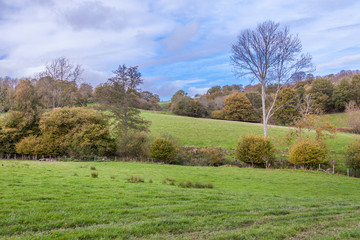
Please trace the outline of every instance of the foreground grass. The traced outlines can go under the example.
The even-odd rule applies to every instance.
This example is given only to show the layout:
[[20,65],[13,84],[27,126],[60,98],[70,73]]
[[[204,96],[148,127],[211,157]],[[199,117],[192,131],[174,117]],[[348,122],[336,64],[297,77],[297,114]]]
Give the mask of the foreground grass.
[[[144,238],[159,239],[280,239],[288,238],[299,239],[360,239],[360,207],[359,196],[360,180],[337,175],[297,170],[277,170],[201,167],[191,167],[137,163],[109,162],[97,163],[10,161],[0,161],[0,234],[1,238],[22,239],[51,239],[56,238],[69,239],[109,238],[132,239]],[[186,181],[209,183],[214,185],[213,189],[180,188],[160,182],[166,178],[176,179],[175,183]],[[144,177],[145,183],[131,183],[125,180],[133,174]],[[98,178],[91,178],[91,172],[98,172]],[[90,170],[93,165],[97,170]]]

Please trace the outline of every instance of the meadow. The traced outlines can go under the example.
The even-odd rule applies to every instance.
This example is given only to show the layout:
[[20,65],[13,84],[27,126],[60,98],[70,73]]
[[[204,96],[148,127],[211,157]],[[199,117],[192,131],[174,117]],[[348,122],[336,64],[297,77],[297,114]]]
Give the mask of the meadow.
[[[164,134],[169,134],[177,139],[180,145],[204,147],[222,147],[226,149],[235,149],[238,141],[240,140],[242,136],[250,134],[263,135],[263,125],[256,123],[250,123],[234,121],[219,120],[200,118],[194,118],[167,114],[159,112],[147,111],[142,111],[142,116],[146,119],[151,121],[150,131],[152,136],[158,136]],[[360,135],[338,132],[336,138],[327,140],[328,147],[330,151],[329,160],[336,160],[338,164],[338,170],[344,173],[346,170],[343,163],[345,158],[344,153],[345,146],[355,140]],[[271,125],[273,126],[269,126],[268,134],[272,139],[275,146],[279,149],[283,149],[289,146],[284,138],[290,129],[289,127],[277,126]]]
[[[127,239],[308,239],[360,239],[360,204],[358,200],[360,196],[360,180],[343,176],[303,170],[272,170],[224,167],[191,167],[145,163],[114,162],[47,162],[1,160],[0,165],[0,239],[87,239],[91,238],[104,239],[112,238]],[[214,188],[181,188],[177,186],[180,181],[188,181],[213,184]],[[132,174],[143,178],[144,182],[131,183],[127,180]],[[174,185],[162,183],[166,178],[174,180]],[[97,178],[90,177],[93,172],[98,174]]]

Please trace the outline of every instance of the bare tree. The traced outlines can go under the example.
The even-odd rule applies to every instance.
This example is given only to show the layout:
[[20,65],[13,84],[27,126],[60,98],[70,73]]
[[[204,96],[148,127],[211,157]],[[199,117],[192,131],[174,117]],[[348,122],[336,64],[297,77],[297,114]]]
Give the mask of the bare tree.
[[[291,81],[294,75],[307,69],[312,70],[311,57],[309,54],[301,54],[302,46],[298,36],[290,34],[288,27],[280,27],[280,24],[272,21],[267,21],[258,25],[256,29],[248,29],[239,34],[236,42],[232,47],[232,54],[230,58],[235,71],[236,75],[241,77],[248,75],[261,84],[262,110],[264,129],[264,136],[267,136],[267,128],[268,122],[274,113],[279,109],[275,107],[277,96],[283,85]],[[269,106],[266,106],[266,98],[267,100],[266,88],[270,85],[276,85],[276,90],[273,96],[273,101],[270,102]]]
[[64,57],[60,57],[46,64],[45,71],[39,73],[39,81],[42,88],[45,92],[43,95],[50,99],[53,108],[57,107],[61,107],[67,105],[71,105],[70,102],[73,102],[74,96],[77,89],[76,88],[80,82],[82,78],[83,68],[79,65],[73,65],[68,59]]
[[75,82],[77,83],[81,80],[81,76],[83,72],[83,68],[79,65],[72,65],[68,59],[64,57],[59,57],[61,58],[57,58],[46,64],[45,69],[45,71],[40,73],[40,77],[50,77],[56,80]]

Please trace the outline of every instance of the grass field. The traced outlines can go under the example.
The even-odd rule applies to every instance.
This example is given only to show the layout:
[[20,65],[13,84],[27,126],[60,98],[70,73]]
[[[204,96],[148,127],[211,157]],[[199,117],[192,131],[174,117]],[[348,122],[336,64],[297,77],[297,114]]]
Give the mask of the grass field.
[[[87,239],[91,238],[148,239],[315,239],[360,239],[360,180],[339,175],[297,170],[274,170],[219,167],[191,167],[137,163],[113,162],[101,162],[88,163],[66,162],[4,161],[0,161],[0,235],[2,239]],[[212,183],[215,187],[211,189],[181,188],[160,182],[166,178],[176,179],[175,184],[181,181]],[[125,180],[133,174],[144,177],[145,183],[131,183]],[[91,178],[91,172],[98,172],[98,178]],[[90,170],[93,165],[97,170]]]
[[344,128],[349,128],[349,125],[347,123],[347,114],[345,113],[337,113],[333,114],[327,114],[322,117],[329,121],[337,127]]
[[[172,115],[159,114],[159,112],[143,111],[142,116],[153,123],[150,128],[152,136],[157,136],[163,134],[169,134],[175,137],[179,141],[180,145],[190,145],[202,147],[223,147],[227,149],[236,148],[236,144],[242,136],[250,134],[263,135],[263,125],[261,124],[239,122],[233,121],[217,120],[201,118],[195,118]],[[342,164],[344,157],[344,147],[355,139],[360,135],[338,132],[337,137],[334,139],[327,140],[328,146],[331,151],[331,160],[337,160],[340,165],[339,167],[344,170]],[[284,141],[284,137],[289,131],[289,127],[275,126],[269,126],[268,134],[273,140],[275,144],[278,148],[282,148],[286,147],[286,142]]]

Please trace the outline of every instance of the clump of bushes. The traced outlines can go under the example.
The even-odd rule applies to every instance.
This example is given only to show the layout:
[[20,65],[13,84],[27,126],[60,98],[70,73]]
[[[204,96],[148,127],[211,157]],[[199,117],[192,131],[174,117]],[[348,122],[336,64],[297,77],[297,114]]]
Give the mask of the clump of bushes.
[[241,161],[246,163],[251,164],[252,167],[256,166],[263,167],[269,167],[272,162],[274,161],[275,157],[274,153],[275,151],[270,139],[263,136],[249,135],[248,136],[244,136],[237,146],[236,153],[236,157]]
[[175,163],[177,158],[178,150],[178,149],[174,141],[174,140],[169,137],[157,137],[150,145],[150,156],[158,161],[170,164],[171,163]]
[[118,155],[122,157],[127,157],[143,159],[147,158],[149,155],[149,151],[150,143],[149,138],[147,133],[143,132],[138,132],[129,135],[120,139],[118,143],[117,150]]
[[225,162],[225,158],[226,150],[220,147],[208,148],[204,148],[192,146],[185,146],[179,148],[179,158],[180,164],[190,166],[219,166],[224,164]]
[[130,182],[134,183],[138,182],[142,182],[143,183],[144,182],[144,178],[140,177],[136,175],[131,175],[129,179],[127,180]]
[[290,150],[290,156],[289,154],[290,161],[291,163],[296,164],[303,166],[305,169],[309,166],[316,166],[317,164],[324,163],[327,156],[328,152],[326,145],[322,141],[318,141],[313,139],[301,139],[296,142],[293,145]]
[[211,183],[202,183],[196,182],[195,184],[190,181],[185,181],[187,182],[179,182],[178,186],[182,188],[214,188],[213,184]]
[[356,139],[353,143],[349,144],[346,148],[345,151],[347,158],[345,163],[347,167],[348,167],[354,170],[356,176],[356,170],[360,169],[360,139]]
[[63,156],[69,156],[79,158],[86,156],[107,156],[115,154],[115,139],[111,137],[107,120],[99,113],[92,109],[78,107],[74,108],[63,107],[54,109],[42,116],[39,123],[39,132],[38,136],[34,135],[30,135],[24,138],[16,144],[15,148],[17,153],[27,155]]
[[215,110],[211,112],[211,118],[214,119],[224,119],[224,114],[222,110]]

